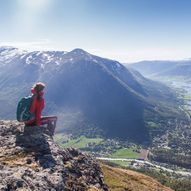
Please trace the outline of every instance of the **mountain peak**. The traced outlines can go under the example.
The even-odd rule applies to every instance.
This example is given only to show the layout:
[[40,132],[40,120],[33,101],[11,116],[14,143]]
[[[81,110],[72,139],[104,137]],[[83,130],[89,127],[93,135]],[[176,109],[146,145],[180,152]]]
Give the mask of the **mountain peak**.
[[0,121],[0,166],[1,170],[0,175],[0,189],[5,190],[66,190],[70,191],[77,190],[81,191],[91,189],[91,187],[95,187],[101,191],[108,191],[107,187],[103,181],[103,177],[100,166],[97,163],[91,156],[82,153],[76,149],[70,148],[62,150],[58,145],[56,145],[50,135],[50,131],[43,127],[25,127],[20,123],[13,121]]
[[8,50],[10,51],[11,50],[17,50],[19,49],[12,46],[0,46],[0,52]]
[[71,53],[78,54],[90,54],[88,52],[84,51],[85,50],[78,48],[76,48],[72,50]]

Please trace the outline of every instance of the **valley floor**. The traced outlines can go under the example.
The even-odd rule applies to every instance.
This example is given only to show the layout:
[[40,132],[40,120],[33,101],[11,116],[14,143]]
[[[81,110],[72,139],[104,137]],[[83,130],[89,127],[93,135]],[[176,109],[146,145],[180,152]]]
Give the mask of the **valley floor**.
[[[80,148],[83,151],[89,152],[96,157],[101,158],[111,162],[115,165],[123,169],[115,168],[102,165],[102,169],[106,178],[106,181],[109,186],[110,190],[118,191],[127,190],[135,191],[153,190],[151,191],[160,190],[172,190],[162,185],[162,184],[166,185],[177,191],[186,191],[191,190],[191,184],[190,177],[191,179],[190,164],[191,154],[190,139],[191,133],[190,124],[177,119],[173,121],[169,120],[162,124],[161,128],[167,129],[166,133],[154,137],[152,147],[147,148],[131,143],[127,141],[123,143],[113,139],[108,139],[106,140],[102,138],[81,136],[75,137],[68,137],[62,134],[57,134],[55,137],[56,142],[63,148],[70,147]],[[187,115],[191,124],[191,87],[183,83],[165,83],[175,90],[180,99],[180,107]],[[161,184],[152,178],[133,171],[124,170],[124,168],[131,168],[142,172],[157,179]],[[156,124],[150,122],[150,124],[154,130],[158,131]],[[153,179],[151,186],[146,184]],[[155,189],[158,184],[160,189]],[[149,189],[144,186],[150,186]]]
[[[163,164],[159,163],[153,163],[149,161],[140,160],[136,159],[118,158],[99,158],[99,157],[96,159],[103,161],[109,161],[115,163],[116,165],[118,161],[124,162],[124,166],[126,163],[126,167],[130,167],[134,169],[142,169],[140,168],[148,169],[152,170],[163,171],[167,173],[173,173],[175,175],[180,176],[186,178],[191,178],[191,172],[187,171],[179,170],[173,170],[169,168],[165,167],[164,166]],[[123,167],[121,166],[119,162],[119,166]],[[131,164],[128,164],[129,163]]]

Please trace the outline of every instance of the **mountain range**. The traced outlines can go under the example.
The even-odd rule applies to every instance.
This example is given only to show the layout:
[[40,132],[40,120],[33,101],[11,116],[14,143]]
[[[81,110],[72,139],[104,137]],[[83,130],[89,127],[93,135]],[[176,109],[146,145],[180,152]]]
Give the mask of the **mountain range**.
[[162,77],[177,77],[182,78],[189,81],[191,80],[191,60],[184,60],[180,61],[143,61],[131,64],[129,67],[134,69],[138,71],[142,74],[149,77],[157,77],[155,78]]
[[148,79],[142,76],[139,72],[132,69],[128,69],[123,65],[116,61],[96,56],[89,53],[81,49],[75,49],[69,52],[63,51],[26,51],[11,47],[0,47],[0,107],[4,109],[0,111],[0,117],[4,119],[14,119],[17,103],[20,98],[29,94],[31,85],[39,80],[46,84],[45,96],[46,104],[44,115],[57,115],[59,119],[58,124],[58,132],[68,131],[77,132],[83,131],[89,129],[93,132],[100,132],[102,135],[110,137],[118,137],[124,139],[129,139],[141,142],[149,141],[149,132],[148,121],[153,121],[162,120],[166,118],[174,118],[178,116],[183,116],[178,107],[176,96],[174,92],[163,84]]

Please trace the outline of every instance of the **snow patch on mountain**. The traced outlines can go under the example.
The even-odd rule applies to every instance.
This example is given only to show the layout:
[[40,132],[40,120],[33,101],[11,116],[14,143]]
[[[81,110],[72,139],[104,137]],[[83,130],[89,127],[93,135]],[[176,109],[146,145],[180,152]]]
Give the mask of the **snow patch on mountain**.
[[21,50],[13,47],[0,47],[0,62],[2,62],[2,64],[5,64],[18,57],[25,53],[26,51]]
[[32,60],[32,55],[31,55],[26,58],[26,62],[27,64],[31,64]]
[[98,57],[91,54],[83,50],[84,49],[77,48],[69,52],[63,51],[29,51],[21,50],[17,48],[13,47],[7,47],[3,46],[5,47],[0,47],[0,62],[4,63],[8,63],[12,61],[17,58],[23,60],[24,65],[25,64],[31,64],[40,65],[40,68],[45,69],[46,65],[51,64],[56,66],[60,66],[62,64],[72,63],[82,59],[86,61],[91,62],[95,64],[99,64],[108,68],[109,68],[114,71],[114,70],[120,72],[121,69],[123,69],[122,65],[116,61],[111,60],[107,59],[104,61]]

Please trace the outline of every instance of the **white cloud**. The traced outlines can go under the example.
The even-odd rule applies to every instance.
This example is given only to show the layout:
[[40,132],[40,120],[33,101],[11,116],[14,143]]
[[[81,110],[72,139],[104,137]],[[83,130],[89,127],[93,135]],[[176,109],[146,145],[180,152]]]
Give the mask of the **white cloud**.
[[55,45],[49,40],[47,39],[39,39],[41,40],[31,41],[21,41],[5,42],[0,42],[0,46],[11,46],[22,49],[27,50],[53,50]]

